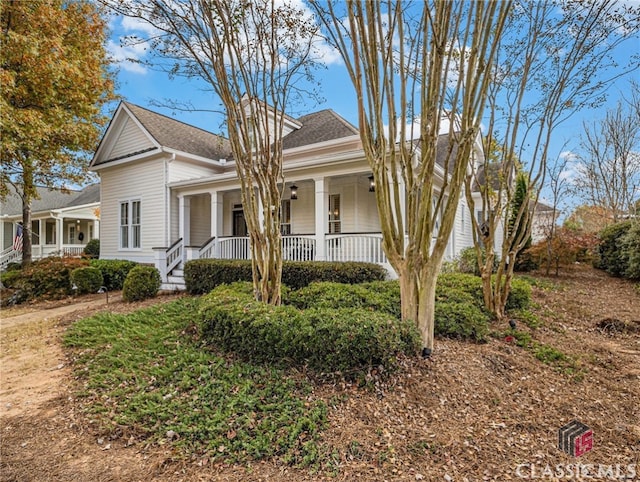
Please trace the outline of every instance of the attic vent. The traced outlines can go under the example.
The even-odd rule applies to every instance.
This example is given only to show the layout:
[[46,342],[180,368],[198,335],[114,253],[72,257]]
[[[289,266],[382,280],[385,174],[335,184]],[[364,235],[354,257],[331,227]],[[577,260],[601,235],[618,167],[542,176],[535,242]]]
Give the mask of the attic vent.
[[242,203],[236,203],[238,204],[233,204],[233,210],[242,210],[243,208]]
[[221,158],[220,160],[219,158],[219,163],[223,165],[226,164],[226,160],[225,158]]

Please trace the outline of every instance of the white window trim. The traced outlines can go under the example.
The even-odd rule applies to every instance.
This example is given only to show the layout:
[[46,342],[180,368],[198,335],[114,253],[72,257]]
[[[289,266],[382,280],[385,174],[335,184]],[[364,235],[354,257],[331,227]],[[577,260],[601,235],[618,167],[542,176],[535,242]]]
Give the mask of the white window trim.
[[[142,251],[142,202],[141,198],[131,198],[129,199],[123,199],[118,201],[118,251]],[[134,201],[140,203],[140,223],[136,226],[140,226],[140,247],[132,247],[134,238],[133,231],[133,205]],[[128,247],[122,247],[122,235],[121,228],[126,225],[121,224],[121,211],[123,203],[127,205],[127,222],[126,226],[128,227]]]

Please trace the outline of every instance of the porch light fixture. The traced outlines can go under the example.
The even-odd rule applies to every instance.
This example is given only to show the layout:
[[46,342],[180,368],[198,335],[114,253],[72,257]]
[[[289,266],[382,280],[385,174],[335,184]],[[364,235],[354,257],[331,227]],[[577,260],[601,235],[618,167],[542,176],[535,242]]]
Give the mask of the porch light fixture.
[[297,191],[298,187],[294,184],[293,183],[290,187],[290,191],[291,191],[290,195],[290,199],[292,200],[296,200],[298,197]]
[[375,187],[374,178],[373,176],[369,176],[368,178],[369,182],[369,192],[375,192]]

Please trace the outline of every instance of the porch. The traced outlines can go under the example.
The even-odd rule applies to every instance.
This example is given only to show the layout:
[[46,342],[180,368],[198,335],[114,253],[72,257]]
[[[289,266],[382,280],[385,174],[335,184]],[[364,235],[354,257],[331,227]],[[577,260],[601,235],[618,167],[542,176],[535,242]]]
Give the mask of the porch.
[[[281,238],[283,261],[300,261],[365,262],[381,264],[386,267],[388,271],[393,272],[382,247],[382,233],[341,233],[339,234],[303,235],[283,235]],[[250,260],[251,256],[249,237],[227,236],[229,237],[211,238],[201,246],[185,246],[181,238],[169,248],[155,248],[157,266],[166,289],[182,288],[184,284],[182,277],[182,268],[185,261],[200,259],[235,259]]]
[[[64,256],[81,257],[88,241],[98,236],[99,223],[97,219],[82,218],[76,217],[72,218],[62,217],[40,217],[32,221],[31,231],[32,251],[32,259],[37,260],[51,256]],[[14,242],[20,223],[16,221],[3,221],[0,225],[2,244],[2,251],[0,251],[0,271],[4,270],[9,263],[22,261],[22,250],[14,248]]]

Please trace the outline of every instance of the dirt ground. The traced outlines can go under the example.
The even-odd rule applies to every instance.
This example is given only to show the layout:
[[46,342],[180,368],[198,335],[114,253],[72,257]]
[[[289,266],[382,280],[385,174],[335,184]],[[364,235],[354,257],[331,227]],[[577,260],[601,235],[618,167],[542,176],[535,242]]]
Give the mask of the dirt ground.
[[[0,481],[159,481],[360,480],[371,481],[412,480],[439,481],[518,480],[522,478],[571,479],[544,470],[559,464],[583,464],[583,473],[597,480],[600,469],[603,480],[625,475],[629,481],[640,477],[640,295],[629,282],[611,278],[588,267],[575,267],[558,278],[544,278],[555,285],[555,289],[534,289],[535,311],[545,324],[535,331],[535,339],[577,359],[571,373],[539,362],[532,354],[501,338],[479,346],[450,340],[438,340],[432,361],[407,360],[403,373],[369,391],[346,384],[316,386],[314,396],[328,401],[330,425],[322,440],[332,451],[332,468],[317,473],[285,467],[269,461],[236,466],[209,464],[206,455],[183,460],[167,446],[148,446],[126,436],[107,440],[88,421],[74,397],[74,381],[60,341],[65,328],[76,320],[102,310],[123,312],[139,308],[141,304],[126,304],[112,294],[107,306],[102,295],[2,310],[0,328]],[[594,449],[578,459],[557,449],[557,429],[576,418],[594,430]],[[520,322],[517,329],[531,331]],[[174,299],[168,295],[159,301]]]

